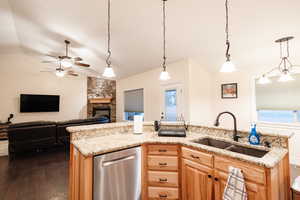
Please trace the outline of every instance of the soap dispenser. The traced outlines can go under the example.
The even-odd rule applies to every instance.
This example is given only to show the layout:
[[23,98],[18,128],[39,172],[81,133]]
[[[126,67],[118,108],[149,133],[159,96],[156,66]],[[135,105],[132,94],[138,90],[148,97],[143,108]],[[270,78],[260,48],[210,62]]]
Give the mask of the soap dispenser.
[[249,135],[249,143],[253,145],[259,145],[260,143],[260,137],[258,133],[257,132],[256,128],[256,124],[252,124],[251,129],[251,131]]

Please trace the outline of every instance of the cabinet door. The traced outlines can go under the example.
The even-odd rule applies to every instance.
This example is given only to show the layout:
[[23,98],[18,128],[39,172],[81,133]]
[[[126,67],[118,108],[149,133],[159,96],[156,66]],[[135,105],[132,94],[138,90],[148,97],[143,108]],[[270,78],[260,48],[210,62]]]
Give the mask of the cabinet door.
[[[265,187],[259,184],[247,181],[246,182],[246,189],[248,196],[248,200],[266,200],[266,193],[267,195],[266,189]],[[215,196],[215,200],[222,200],[223,194],[226,186],[228,175],[229,174],[219,171],[216,170],[214,174],[214,186]]]
[[201,165],[192,161],[184,159],[182,159],[182,199],[185,200],[211,200],[212,198],[212,189],[213,185],[212,178],[212,174],[213,170],[210,168],[203,165]]

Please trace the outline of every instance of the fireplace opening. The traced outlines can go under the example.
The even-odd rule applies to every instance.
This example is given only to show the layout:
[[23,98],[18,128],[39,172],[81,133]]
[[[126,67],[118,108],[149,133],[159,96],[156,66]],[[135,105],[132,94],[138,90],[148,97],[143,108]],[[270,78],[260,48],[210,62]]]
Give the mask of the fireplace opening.
[[111,110],[110,106],[94,106],[93,109],[92,116],[95,118],[99,118],[102,123],[110,123],[111,121]]

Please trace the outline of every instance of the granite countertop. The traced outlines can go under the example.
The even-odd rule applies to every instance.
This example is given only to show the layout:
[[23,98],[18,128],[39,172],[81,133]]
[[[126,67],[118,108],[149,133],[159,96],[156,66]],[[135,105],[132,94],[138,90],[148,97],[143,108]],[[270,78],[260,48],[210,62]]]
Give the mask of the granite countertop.
[[[263,157],[258,158],[229,151],[228,150],[220,149],[200,144],[194,143],[193,140],[199,139],[207,137],[226,141],[243,146],[249,147],[252,145],[241,143],[236,143],[228,139],[201,133],[187,132],[187,138],[169,137],[159,137],[156,132],[146,132],[142,134],[137,135],[130,133],[116,133],[108,135],[87,138],[71,141],[74,146],[85,156],[93,156],[106,153],[124,149],[136,146],[147,143],[172,144],[179,144],[190,147],[198,148],[198,149],[234,158],[251,163],[270,168],[274,167],[288,152],[286,148],[280,147],[273,147],[269,149],[261,146],[255,148],[261,149],[270,151]],[[96,128],[95,126],[91,126],[88,128]],[[82,128],[86,130],[85,128],[81,127]]]

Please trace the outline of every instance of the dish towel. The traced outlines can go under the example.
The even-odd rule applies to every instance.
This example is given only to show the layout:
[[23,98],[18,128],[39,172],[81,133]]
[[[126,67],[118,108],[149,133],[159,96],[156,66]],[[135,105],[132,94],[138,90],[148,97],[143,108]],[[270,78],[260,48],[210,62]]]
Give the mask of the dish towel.
[[240,168],[229,167],[229,174],[227,182],[223,195],[223,200],[247,200],[247,196],[245,183],[243,174]]

